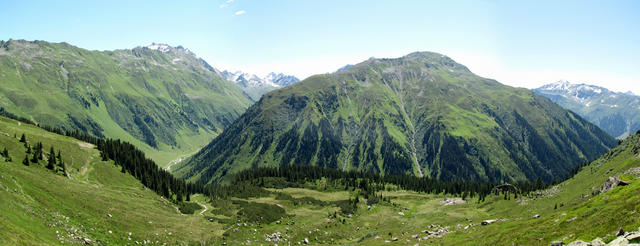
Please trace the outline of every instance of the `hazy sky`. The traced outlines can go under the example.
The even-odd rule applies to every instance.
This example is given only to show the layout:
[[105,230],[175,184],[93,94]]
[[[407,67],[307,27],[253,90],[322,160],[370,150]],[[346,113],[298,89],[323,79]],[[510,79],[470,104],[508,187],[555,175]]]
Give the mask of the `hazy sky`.
[[179,1],[14,1],[0,0],[0,40],[19,39],[65,42],[87,49],[104,50],[131,48],[155,42],[166,43],[173,46],[181,45],[193,51],[218,69],[241,70],[262,75],[272,71],[290,74],[303,78],[313,74],[331,72],[346,64],[357,63],[371,57],[398,57],[414,51],[433,51],[447,55],[482,76],[495,79],[509,85],[532,88],[562,79],[574,82],[596,84],[618,91],[633,91],[640,95],[640,1],[522,1],[314,1],[257,0]]

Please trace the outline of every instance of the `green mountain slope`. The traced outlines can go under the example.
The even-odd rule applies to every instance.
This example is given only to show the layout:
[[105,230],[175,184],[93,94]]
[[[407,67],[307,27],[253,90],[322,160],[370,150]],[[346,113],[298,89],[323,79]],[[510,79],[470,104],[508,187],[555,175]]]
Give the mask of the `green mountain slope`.
[[10,40],[6,42],[0,40],[0,108],[49,126],[57,126],[67,130],[77,130],[98,136],[105,136],[122,139],[133,143],[146,152],[162,166],[178,156],[190,154],[198,150],[241,114],[250,104],[250,100],[239,88],[218,75],[214,69],[187,49],[156,44],[146,47],[140,47],[129,50],[101,51],[90,51],[64,43],[54,43],[35,41]]
[[[90,240],[92,245],[115,245],[138,244],[144,241],[155,244],[202,243],[207,244],[221,236],[221,225],[204,220],[200,214],[186,215],[179,213],[172,203],[146,188],[137,180],[129,174],[121,173],[120,168],[111,161],[103,161],[98,151],[90,144],[71,138],[47,132],[39,128],[2,117],[0,117],[0,149],[6,148],[12,161],[7,163],[7,158],[0,157],[0,226],[0,245],[52,245],[85,244],[85,239]],[[19,139],[23,133],[26,137],[27,143],[32,147],[41,141],[45,154],[45,160],[25,166],[22,162],[25,156],[26,149]],[[50,147],[54,147],[66,164],[67,176],[63,175],[61,171],[53,172],[45,167]]]
[[576,164],[593,159],[615,145],[615,140],[597,127],[529,90],[514,88],[474,75],[467,68],[440,54],[424,52],[411,54],[397,59],[372,59],[333,74],[317,75],[285,88],[268,93],[219,136],[176,170],[178,175],[201,182],[218,182],[228,173],[262,165],[308,164],[351,170],[363,170],[389,174],[408,173],[445,180],[534,180],[539,177],[548,181],[562,177]]
[[[451,245],[469,244],[470,241],[481,240],[484,245],[548,245],[554,241],[562,241],[566,244],[578,240],[589,242],[600,237],[605,243],[616,239],[619,228],[626,232],[640,232],[640,217],[636,216],[640,209],[640,198],[637,194],[640,190],[640,132],[631,135],[618,146],[583,168],[573,177],[546,190],[512,200],[506,200],[496,197],[486,202],[470,206],[485,213],[483,219],[501,219],[501,222],[487,226],[479,226],[453,234],[438,241],[444,244]],[[612,177],[617,177],[630,183],[625,186],[620,185],[606,192],[601,192],[602,187]]]
[[[350,183],[322,178],[299,183],[291,183],[282,178],[261,178],[252,183],[269,186],[289,183],[291,187],[260,189],[246,186],[226,199],[209,200],[197,194],[191,198],[203,206],[193,214],[181,215],[171,203],[145,187],[130,175],[122,173],[112,161],[103,161],[96,149],[90,144],[48,132],[36,127],[0,117],[0,150],[7,149],[12,161],[0,157],[0,245],[37,245],[84,244],[88,240],[95,245],[161,244],[182,245],[292,243],[368,245],[409,244],[466,245],[548,245],[553,241],[592,240],[599,236],[606,242],[613,240],[618,229],[635,232],[640,224],[640,197],[636,195],[640,189],[640,133],[630,136],[617,147],[585,167],[573,177],[546,190],[525,194],[492,194],[480,203],[477,197],[439,193],[429,194],[403,190],[391,184],[381,186],[375,196],[365,197],[361,188],[343,186]],[[47,159],[26,166],[21,163],[27,148],[19,140],[22,133],[31,147],[41,141],[46,157],[51,146],[61,151],[62,158],[67,165],[67,175],[46,169]],[[630,183],[600,194],[600,189],[612,175]],[[495,218],[495,223],[483,226],[481,221]],[[362,188],[362,180],[352,184]]]
[[591,122],[597,125],[611,135],[621,139],[626,137],[640,129],[640,97],[632,94],[614,92],[602,87],[584,84],[572,84],[566,81],[559,81],[533,90],[538,94],[546,97],[565,108],[575,112],[579,114]]

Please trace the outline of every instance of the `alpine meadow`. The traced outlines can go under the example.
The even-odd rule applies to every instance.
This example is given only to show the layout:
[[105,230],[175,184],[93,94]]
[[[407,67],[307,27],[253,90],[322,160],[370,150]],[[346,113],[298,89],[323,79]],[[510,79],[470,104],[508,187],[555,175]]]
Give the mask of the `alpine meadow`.
[[6,2],[0,13],[0,245],[528,245],[577,246],[640,245],[640,90],[640,43],[640,4],[634,1],[520,1],[389,2],[337,1],[250,1],[246,0],[186,1],[128,1],[90,2],[73,0],[61,2]]

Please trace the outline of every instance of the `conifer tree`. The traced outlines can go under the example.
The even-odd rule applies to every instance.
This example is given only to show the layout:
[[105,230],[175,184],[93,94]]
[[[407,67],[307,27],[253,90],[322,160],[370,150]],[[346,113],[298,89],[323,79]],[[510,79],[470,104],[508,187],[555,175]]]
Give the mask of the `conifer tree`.
[[102,156],[102,161],[108,161],[108,158],[107,153],[106,155],[104,151],[101,151],[100,154],[101,158]]
[[27,144],[25,144],[26,146],[25,147],[27,148],[26,152],[27,154],[31,154],[32,153],[31,146]]
[[39,160],[37,150],[36,148],[34,152],[33,150],[33,154],[31,160],[32,163],[36,163],[37,165],[38,161],[38,158]]
[[66,164],[64,162],[60,161],[59,164],[63,173],[63,174],[66,178],[67,174],[66,169]]
[[24,134],[24,132],[21,136],[20,141],[18,142],[26,143],[26,138]]
[[29,166],[29,156],[27,155],[25,155],[25,157],[22,163],[27,166]]
[[4,147],[4,150],[2,152],[2,156],[6,157],[4,158],[9,158],[9,154],[8,151],[6,147]]
[[51,170],[54,170],[56,165],[56,160],[53,147],[51,147],[50,150],[48,158],[48,163],[46,167]]
[[38,145],[38,160],[43,160],[43,146],[41,142],[39,142]]

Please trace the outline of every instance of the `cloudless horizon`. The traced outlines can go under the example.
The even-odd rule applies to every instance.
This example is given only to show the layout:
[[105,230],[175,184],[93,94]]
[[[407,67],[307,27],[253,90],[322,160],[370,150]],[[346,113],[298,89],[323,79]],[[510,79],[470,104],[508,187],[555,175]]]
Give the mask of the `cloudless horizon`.
[[310,75],[331,72],[345,65],[358,63],[371,57],[382,58],[402,56],[415,51],[431,51],[447,55],[481,76],[494,79],[511,86],[533,88],[560,80],[598,85],[620,92],[632,91],[640,96],[640,14],[640,1],[344,1],[275,1],[219,0],[178,2],[164,1],[4,1],[0,10],[0,40],[19,39],[64,42],[86,49],[97,50],[128,49],[153,43],[164,43],[174,46],[182,45],[220,70],[242,71],[262,75],[272,72],[291,74],[303,79]]

